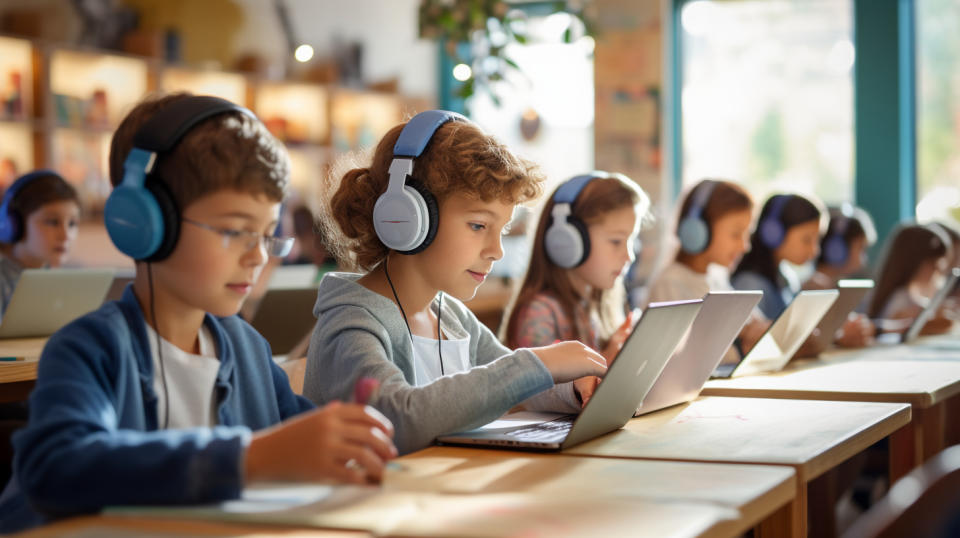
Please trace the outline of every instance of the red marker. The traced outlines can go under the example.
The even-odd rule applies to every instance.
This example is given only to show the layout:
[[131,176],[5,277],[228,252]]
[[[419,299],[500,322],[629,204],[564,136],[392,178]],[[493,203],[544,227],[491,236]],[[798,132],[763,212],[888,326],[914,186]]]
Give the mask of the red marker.
[[380,384],[377,379],[368,377],[361,377],[356,382],[353,393],[353,402],[358,404],[365,405],[372,400],[375,396]]

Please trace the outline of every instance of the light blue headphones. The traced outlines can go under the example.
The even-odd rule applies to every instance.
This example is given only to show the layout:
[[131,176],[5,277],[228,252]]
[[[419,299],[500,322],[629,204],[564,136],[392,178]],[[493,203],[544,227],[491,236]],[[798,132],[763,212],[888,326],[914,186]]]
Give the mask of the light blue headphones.
[[210,96],[193,96],[165,105],[139,128],[133,139],[133,146],[124,163],[124,175],[121,183],[115,187],[106,202],[104,209],[105,225],[111,240],[120,251],[138,261],[160,261],[171,254],[179,236],[180,222],[179,209],[163,180],[153,176],[158,157],[171,151],[187,132],[207,118],[229,112],[238,112],[255,118],[254,114],[245,108],[226,100]]
[[712,240],[710,226],[703,217],[703,212],[716,186],[716,182],[711,180],[703,180],[694,190],[691,194],[692,198],[690,206],[678,225],[677,234],[680,240],[681,248],[686,254],[693,255],[698,254],[706,250]]
[[588,229],[584,222],[572,214],[572,205],[588,183],[594,179],[601,179],[610,177],[608,173],[603,171],[593,171],[592,173],[573,177],[561,185],[555,192],[552,199],[554,204],[551,212],[550,223],[544,238],[544,247],[547,255],[551,262],[560,267],[569,269],[579,266],[588,258],[590,251],[590,243]]
[[757,230],[761,242],[768,248],[772,250],[780,246],[786,235],[786,230],[781,220],[781,215],[786,205],[793,197],[791,194],[773,195],[768,203],[770,208],[765,217],[759,222]]
[[15,243],[23,237],[24,225],[24,215],[20,215],[18,211],[11,206],[19,191],[34,180],[44,177],[54,176],[63,179],[60,175],[53,170],[42,169],[25,174],[14,181],[4,194],[2,205],[0,205],[0,242],[7,243]]
[[414,160],[420,156],[439,127],[450,121],[470,122],[467,118],[457,113],[440,110],[432,110],[416,114],[403,128],[394,147],[394,157],[389,169],[389,180],[386,191],[378,197],[373,210],[373,218],[376,235],[385,246],[402,254],[414,254],[423,250],[434,240],[437,231],[439,214],[436,198],[419,182],[412,176]]

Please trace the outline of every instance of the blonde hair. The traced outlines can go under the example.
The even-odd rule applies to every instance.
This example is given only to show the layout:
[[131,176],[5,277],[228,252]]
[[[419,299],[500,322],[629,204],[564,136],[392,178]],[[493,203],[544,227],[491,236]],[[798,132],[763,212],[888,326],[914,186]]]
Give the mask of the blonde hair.
[[[544,292],[551,293],[559,302],[565,313],[571,320],[575,319],[575,306],[580,300],[569,277],[569,270],[561,268],[548,260],[544,243],[544,238],[551,221],[551,215],[554,203],[552,194],[543,207],[532,243],[531,255],[526,274],[505,312],[506,323],[502,325],[500,337],[508,347],[516,347],[520,311],[538,294]],[[636,207],[638,218],[643,222],[649,218],[650,199],[634,181],[622,174],[615,173],[605,178],[596,178],[590,181],[579,194],[571,208],[572,215],[578,218],[588,226],[599,221],[609,212],[628,207]],[[601,323],[598,338],[601,342],[609,338],[624,319],[625,291],[622,285],[622,278],[618,278],[613,287],[608,290],[593,289],[588,299],[589,313],[596,313]],[[577,339],[582,340],[588,336],[580,333],[574,322]]]
[[[452,193],[464,194],[485,201],[497,200],[514,205],[526,203],[540,196],[544,177],[535,164],[512,154],[506,147],[471,122],[447,122],[436,131],[424,153],[414,161],[414,177],[442,204]],[[323,185],[318,222],[330,250],[342,266],[353,270],[370,271],[386,258],[389,250],[376,235],[372,218],[375,201],[386,190],[394,146],[405,124],[400,124],[391,129],[379,142],[369,166],[353,168],[344,174],[330,174]]]

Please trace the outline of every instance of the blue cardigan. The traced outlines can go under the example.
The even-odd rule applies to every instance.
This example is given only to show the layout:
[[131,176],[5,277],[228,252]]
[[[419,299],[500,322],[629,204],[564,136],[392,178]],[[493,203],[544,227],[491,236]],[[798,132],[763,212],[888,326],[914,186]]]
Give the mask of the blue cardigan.
[[30,397],[29,424],[12,437],[15,451],[13,476],[0,497],[0,533],[21,530],[59,516],[97,511],[109,505],[206,503],[238,497],[242,489],[244,454],[253,430],[263,429],[315,406],[310,401],[293,393],[284,372],[272,360],[269,345],[251,326],[237,316],[220,318],[207,314],[204,321],[216,344],[220,366],[216,381],[219,426],[159,431],[157,423],[157,396],[153,388],[153,368],[143,315],[130,285],[120,300],[104,304],[101,308],[74,321],[51,336],[39,360],[37,381]]

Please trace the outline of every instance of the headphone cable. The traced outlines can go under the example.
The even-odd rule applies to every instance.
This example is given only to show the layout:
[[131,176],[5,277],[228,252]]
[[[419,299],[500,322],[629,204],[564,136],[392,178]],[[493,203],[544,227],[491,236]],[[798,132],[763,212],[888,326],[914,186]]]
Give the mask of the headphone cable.
[[[413,345],[412,333],[406,315],[388,271],[388,263],[389,257],[385,258],[383,263],[385,275],[396,302],[399,308],[410,337],[411,343]],[[442,352],[440,330],[440,323],[443,293],[440,292],[438,311],[438,322],[437,326],[438,330],[438,351],[440,363],[441,376],[445,375],[442,357]]]
[[160,337],[155,310],[154,289],[152,275],[152,265],[148,261],[147,267],[150,307],[150,312],[156,339],[158,357],[158,361],[160,365],[160,372],[164,395],[164,420],[163,429],[168,429],[169,423],[169,395],[162,353],[162,343]]

